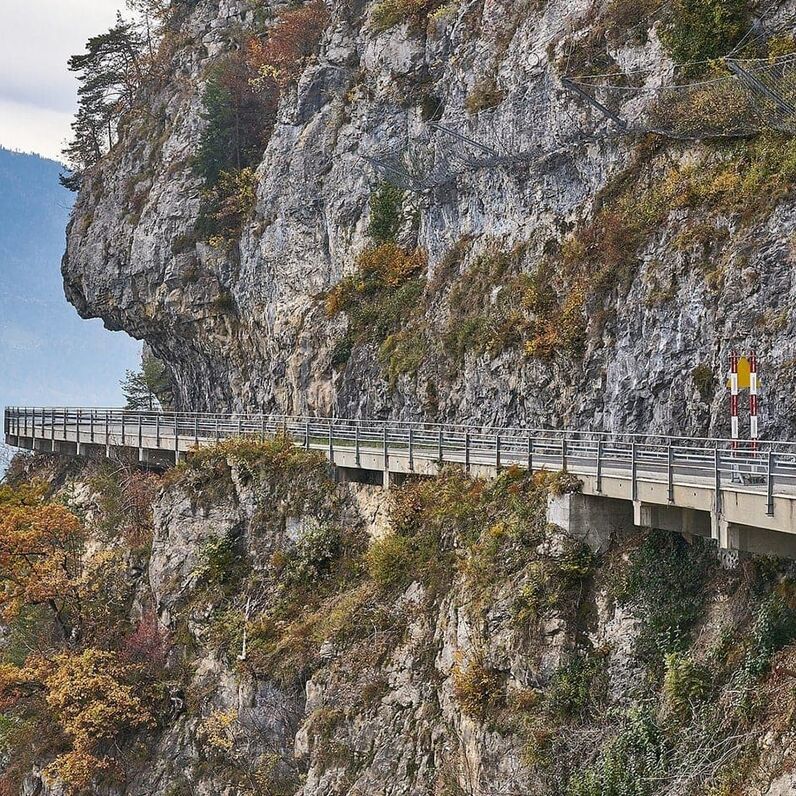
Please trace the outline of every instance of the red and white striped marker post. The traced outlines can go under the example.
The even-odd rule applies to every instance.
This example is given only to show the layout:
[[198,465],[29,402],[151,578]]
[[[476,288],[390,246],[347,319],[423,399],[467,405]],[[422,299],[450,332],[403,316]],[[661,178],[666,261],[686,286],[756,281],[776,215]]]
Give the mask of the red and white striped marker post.
[[730,400],[731,422],[731,430],[732,448],[736,449],[739,435],[738,412],[738,396],[739,392],[738,371],[738,362],[739,358],[737,353],[733,351],[730,358]]
[[750,378],[749,391],[750,397],[749,401],[751,450],[755,453],[758,449],[758,440],[759,436],[758,429],[758,391],[757,362],[756,353],[752,352],[749,359],[750,365]]

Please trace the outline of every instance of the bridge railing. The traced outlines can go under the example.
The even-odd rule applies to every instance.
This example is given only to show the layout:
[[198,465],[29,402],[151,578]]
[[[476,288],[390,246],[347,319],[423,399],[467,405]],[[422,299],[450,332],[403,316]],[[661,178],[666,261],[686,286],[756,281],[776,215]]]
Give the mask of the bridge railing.
[[326,449],[333,460],[336,450],[352,449],[358,461],[363,454],[406,455],[411,463],[421,460],[502,467],[517,465],[532,469],[563,470],[596,475],[599,490],[601,478],[619,475],[632,478],[634,489],[639,477],[668,482],[670,494],[676,484],[713,484],[719,492],[728,488],[767,492],[771,511],[774,494],[796,492],[796,443],[777,441],[734,441],[726,439],[647,435],[602,432],[279,415],[138,411],[104,408],[7,407],[3,421],[6,433],[27,438],[68,440],[77,442],[175,450],[203,442],[244,436],[271,437],[282,435],[303,447]]

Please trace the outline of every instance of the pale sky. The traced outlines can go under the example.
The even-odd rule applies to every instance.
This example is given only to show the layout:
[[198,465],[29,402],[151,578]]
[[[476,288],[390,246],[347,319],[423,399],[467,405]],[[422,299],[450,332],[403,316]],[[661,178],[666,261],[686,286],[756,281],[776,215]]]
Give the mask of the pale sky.
[[117,10],[126,11],[125,0],[0,0],[0,146],[27,152],[34,152],[57,159],[70,133],[70,125],[75,107],[77,86],[73,75],[67,71],[66,63],[70,55],[82,52],[88,38],[109,28],[114,22]]

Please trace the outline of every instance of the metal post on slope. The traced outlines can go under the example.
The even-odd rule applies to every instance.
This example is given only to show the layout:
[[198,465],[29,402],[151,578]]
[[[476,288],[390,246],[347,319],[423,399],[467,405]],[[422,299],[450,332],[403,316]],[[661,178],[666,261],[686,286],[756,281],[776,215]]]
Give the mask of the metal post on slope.
[[389,471],[389,463],[388,440],[388,430],[386,420],[383,429],[383,463],[384,471],[387,472]]
[[495,443],[496,446],[495,451],[495,460],[496,472],[499,474],[501,470],[501,435],[497,433]]
[[110,424],[109,413],[107,409],[105,412],[105,439],[106,457],[110,458]]
[[408,448],[409,468],[410,472],[414,470],[414,460],[413,437],[413,429],[410,425],[408,432]]
[[174,417],[174,421],[175,453],[175,463],[179,463],[179,422],[178,415],[175,411]]
[[261,442],[264,442],[266,437],[266,425],[265,416],[264,413],[261,417]]
[[668,444],[667,449],[667,472],[668,494],[668,502],[673,504],[675,502],[674,487],[674,454],[672,446]]
[[441,426],[438,433],[438,464],[441,466],[444,460],[444,443],[443,430]]
[[470,468],[470,436],[469,431],[465,431],[465,469],[469,474]]
[[596,493],[602,493],[602,470],[603,448],[603,442],[601,438],[599,438],[597,444],[596,478]]
[[90,413],[90,440],[93,444],[95,440],[95,431],[94,426],[95,414],[95,410],[92,409]]
[[198,414],[194,414],[194,443],[195,447],[198,447],[199,441],[199,418]]
[[141,460],[143,456],[143,417],[139,412],[138,417],[138,428],[137,433],[138,439],[139,459]]
[[220,436],[219,419],[217,415],[215,418],[215,435],[216,443],[218,444],[220,440]]
[[355,422],[355,463],[358,469],[361,465],[360,446],[360,425],[358,419]]
[[533,474],[533,438],[529,435],[527,442],[527,467],[529,474]]
[[310,425],[309,421],[305,421],[305,425],[304,444],[305,450],[310,450]]
[[159,412],[156,416],[156,448],[160,450],[161,444],[161,439],[160,420],[160,416]]
[[328,437],[328,452],[329,458],[331,463],[334,464],[334,452],[333,431],[333,427],[331,419],[329,420]]
[[81,430],[81,410],[77,408],[76,415],[76,433],[77,455],[80,456]]
[[767,516],[774,517],[774,473],[775,461],[773,451],[769,448],[767,460]]
[[610,110],[603,104],[574,82],[567,78],[562,78],[561,82],[564,87],[576,93],[588,103],[617,125],[623,131],[627,131],[627,123],[615,113]]
[[124,410],[122,410],[121,415],[121,445],[124,447],[126,443],[125,434],[125,418],[126,416]]
[[567,441],[566,436],[562,436],[561,449],[561,466],[562,472],[567,472]]
[[715,512],[717,516],[721,515],[722,508],[721,489],[721,469],[720,450],[718,444],[714,450],[714,478],[715,500]]
[[634,441],[631,445],[631,489],[632,499],[634,502],[638,500],[638,490],[637,467],[637,446]]

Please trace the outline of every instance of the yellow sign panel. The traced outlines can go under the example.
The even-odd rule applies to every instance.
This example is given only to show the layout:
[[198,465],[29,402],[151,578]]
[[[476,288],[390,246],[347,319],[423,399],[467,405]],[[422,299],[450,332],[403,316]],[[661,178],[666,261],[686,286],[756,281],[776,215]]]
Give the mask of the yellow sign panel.
[[[751,370],[750,363],[747,357],[741,356],[738,361],[738,386],[739,390],[749,389],[751,380],[750,378]],[[731,387],[729,377],[727,383],[727,388]],[[758,376],[758,387],[760,386],[761,382],[759,375]]]

